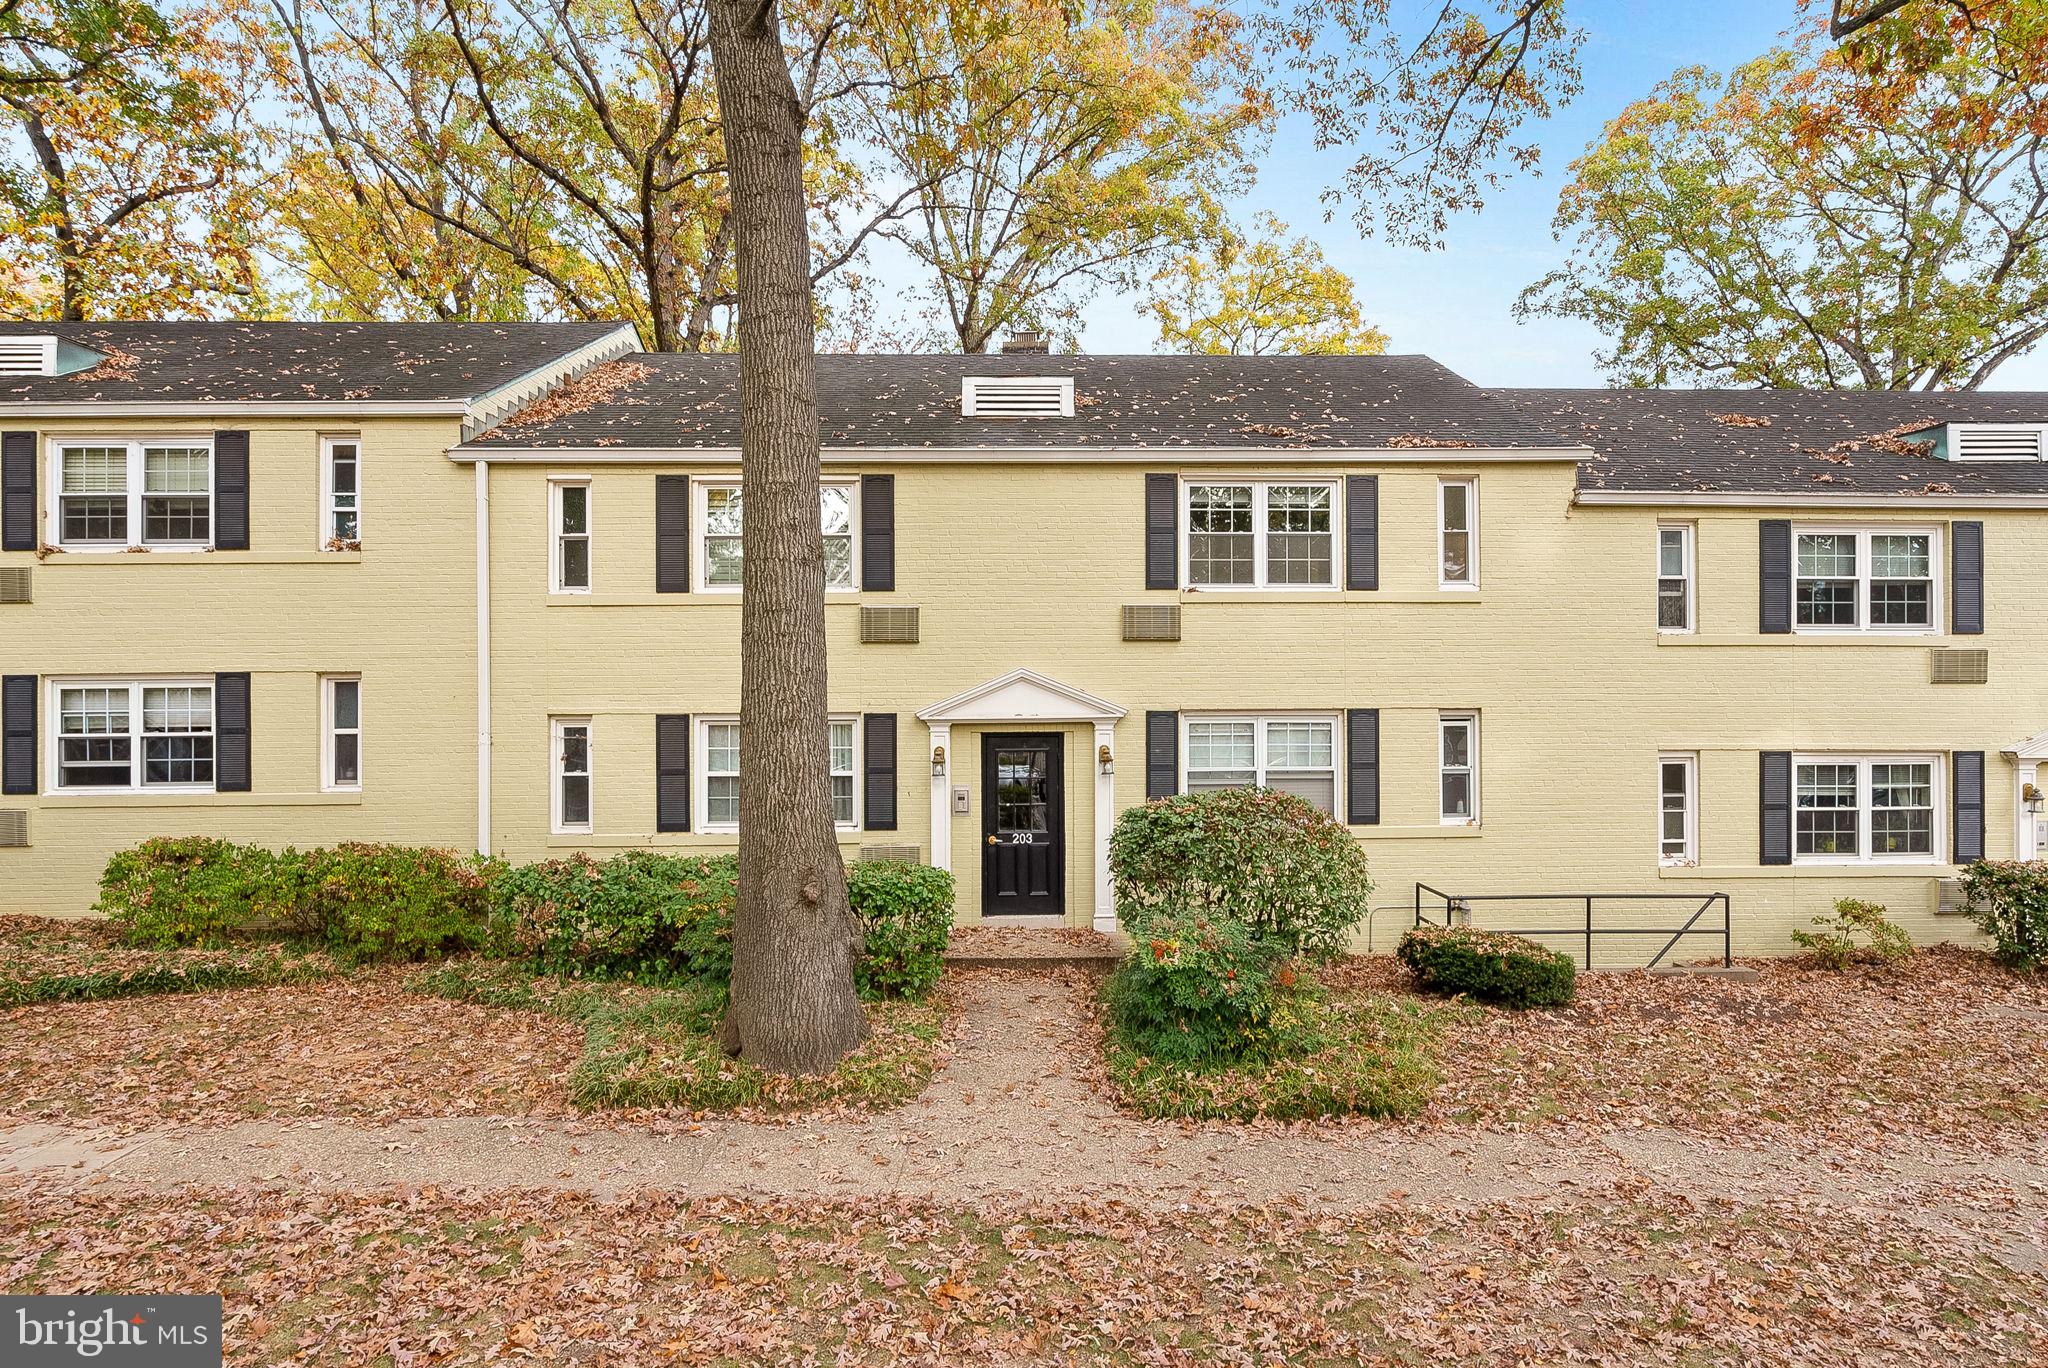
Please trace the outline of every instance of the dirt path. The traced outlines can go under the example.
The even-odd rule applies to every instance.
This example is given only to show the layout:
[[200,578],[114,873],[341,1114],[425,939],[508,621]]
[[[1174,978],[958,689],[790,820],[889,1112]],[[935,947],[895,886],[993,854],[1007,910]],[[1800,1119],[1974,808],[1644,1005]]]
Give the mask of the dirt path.
[[298,1186],[349,1190],[400,1183],[462,1188],[558,1188],[609,1196],[644,1187],[690,1194],[841,1199],[882,1196],[966,1203],[1001,1195],[1084,1201],[1113,1199],[1153,1211],[1185,1202],[1302,1200],[1320,1208],[1355,1211],[1394,1202],[1436,1203],[1555,1197],[1636,1184],[1693,1199],[1763,1200],[1795,1193],[1852,1207],[1915,1208],[1935,1230],[1967,1203],[1981,1235],[1985,1213],[1968,1193],[2002,1192],[2003,1261],[2041,1269],[2048,1202],[2048,1145],[2033,1154],[1976,1155],[1967,1150],[1842,1154],[1831,1159],[1721,1144],[1667,1130],[1546,1127],[1528,1132],[1377,1126],[1253,1128],[1137,1121],[1119,1114],[1081,1072],[1092,1053],[1073,1048],[1086,1010],[1073,981],[984,971],[961,980],[964,1013],[955,1054],[918,1101],[880,1117],[781,1124],[713,1122],[676,1134],[523,1118],[444,1118],[370,1126],[337,1121],[152,1130],[125,1136],[33,1124],[0,1131],[0,1174],[68,1176],[143,1190],[281,1179]]

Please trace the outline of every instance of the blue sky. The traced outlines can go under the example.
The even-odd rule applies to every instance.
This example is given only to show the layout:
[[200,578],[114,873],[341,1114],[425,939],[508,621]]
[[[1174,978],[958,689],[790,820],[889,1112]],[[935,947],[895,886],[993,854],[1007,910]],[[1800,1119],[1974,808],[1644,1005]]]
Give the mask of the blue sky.
[[[1539,131],[1545,154],[1541,178],[1518,178],[1481,213],[1455,222],[1442,250],[1426,252],[1360,239],[1344,215],[1325,223],[1317,194],[1337,179],[1345,160],[1336,153],[1318,156],[1299,127],[1282,128],[1265,161],[1257,190],[1237,207],[1241,218],[1264,208],[1319,241],[1331,262],[1352,276],[1367,316],[1390,334],[1393,350],[1430,354],[1477,383],[1496,385],[1596,385],[1604,382],[1593,361],[1599,335],[1584,325],[1556,319],[1517,323],[1510,310],[1521,289],[1563,259],[1565,248],[1552,237],[1550,223],[1566,168],[1612,116],[1681,66],[1701,64],[1721,71],[1770,47],[1793,21],[1793,0],[1711,0],[1703,4],[1673,4],[1667,0],[1577,0],[1570,12],[1587,31],[1584,92]],[[1088,308],[1082,346],[1090,352],[1143,352],[1156,345],[1157,330],[1126,300],[1103,296]],[[2005,365],[1992,380],[1994,388],[2048,389],[2048,346]]]

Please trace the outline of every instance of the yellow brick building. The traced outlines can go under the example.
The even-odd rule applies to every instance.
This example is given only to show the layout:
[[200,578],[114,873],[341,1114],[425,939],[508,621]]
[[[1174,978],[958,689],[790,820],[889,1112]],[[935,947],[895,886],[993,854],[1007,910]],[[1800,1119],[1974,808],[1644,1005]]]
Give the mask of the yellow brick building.
[[[1423,358],[1066,357],[822,357],[833,793],[847,856],[908,855],[955,871],[962,920],[1112,925],[1103,848],[1116,812],[1153,794],[1258,781],[1295,790],[1350,824],[1380,885],[1364,939],[1383,949],[1423,904],[1468,897],[1481,924],[1577,927],[1580,902],[1489,903],[1489,895],[1600,894],[1598,961],[1642,962],[1663,939],[1606,933],[1674,924],[1726,893],[1736,953],[1769,953],[1840,895],[1877,899],[1922,940],[1972,934],[1943,908],[1959,860],[2048,852],[2036,794],[2048,749],[2047,396],[1480,391]],[[7,786],[0,798],[0,911],[83,913],[107,854],[147,835],[207,832],[280,845],[367,839],[482,847],[518,860],[638,847],[724,849],[735,843],[741,502],[733,358],[638,356],[624,331],[578,325],[8,325],[0,349],[44,336],[47,373],[1,376],[0,591]]]

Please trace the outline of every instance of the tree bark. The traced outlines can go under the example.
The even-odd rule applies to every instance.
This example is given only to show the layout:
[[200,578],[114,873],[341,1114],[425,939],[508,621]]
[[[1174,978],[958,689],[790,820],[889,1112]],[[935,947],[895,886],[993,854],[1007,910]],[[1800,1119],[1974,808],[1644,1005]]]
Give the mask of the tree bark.
[[731,996],[722,1038],[743,1058],[771,1071],[827,1072],[868,1033],[851,974],[858,928],[850,910],[830,802],[823,552],[819,507],[820,451],[810,250],[803,184],[803,114],[789,73],[774,0],[710,0],[713,63],[727,153],[735,234],[743,486],[743,557],[739,880]]

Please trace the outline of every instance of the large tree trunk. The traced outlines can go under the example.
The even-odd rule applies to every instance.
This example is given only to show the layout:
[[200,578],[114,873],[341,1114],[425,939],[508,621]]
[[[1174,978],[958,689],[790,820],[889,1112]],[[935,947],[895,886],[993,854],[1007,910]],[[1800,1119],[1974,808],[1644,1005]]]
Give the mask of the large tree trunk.
[[773,0],[710,0],[712,61],[722,114],[735,226],[744,505],[739,893],[734,926],[734,963],[725,1041],[748,1061],[779,1072],[826,1072],[867,1035],[851,972],[857,928],[849,906],[831,810],[814,322],[803,184],[803,119],[788,69]]

